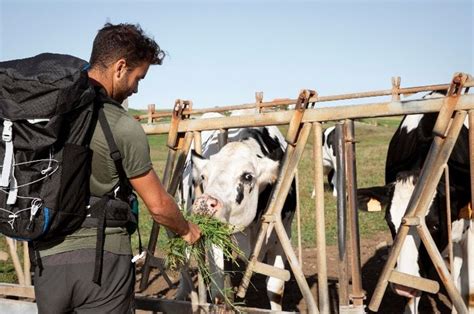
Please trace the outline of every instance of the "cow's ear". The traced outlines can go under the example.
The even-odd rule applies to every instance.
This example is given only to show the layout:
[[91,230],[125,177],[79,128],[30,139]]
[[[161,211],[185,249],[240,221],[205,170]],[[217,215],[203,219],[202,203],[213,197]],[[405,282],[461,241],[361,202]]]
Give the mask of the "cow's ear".
[[266,157],[262,158],[258,158],[258,174],[257,181],[258,179],[258,184],[267,183],[265,184],[270,184],[275,182],[277,178],[279,170],[279,162]]
[[202,171],[205,165],[207,164],[208,160],[199,154],[194,151],[196,150],[192,150],[191,152],[191,156],[193,167],[193,177],[197,178]]

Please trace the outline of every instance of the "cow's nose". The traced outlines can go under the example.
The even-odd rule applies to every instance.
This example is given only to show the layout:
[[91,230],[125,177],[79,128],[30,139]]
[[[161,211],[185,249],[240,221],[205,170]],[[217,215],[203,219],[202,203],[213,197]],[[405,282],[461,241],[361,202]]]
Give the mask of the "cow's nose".
[[199,214],[211,216],[215,214],[216,212],[222,208],[222,204],[221,203],[218,199],[211,196],[207,194],[203,194],[200,198],[196,199],[195,203],[193,205],[193,210],[194,212]]
[[399,295],[408,298],[412,298],[421,296],[421,291],[414,288],[412,288],[405,286],[397,284],[392,284],[391,286],[393,291]]

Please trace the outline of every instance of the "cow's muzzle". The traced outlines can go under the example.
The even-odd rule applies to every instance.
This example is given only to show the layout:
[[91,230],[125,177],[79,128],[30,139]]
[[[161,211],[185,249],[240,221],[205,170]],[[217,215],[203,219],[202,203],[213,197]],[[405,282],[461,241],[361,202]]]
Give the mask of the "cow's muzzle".
[[211,196],[207,194],[203,194],[203,195],[196,199],[193,205],[192,209],[193,213],[202,215],[213,216],[214,214],[222,209],[222,204],[218,199]]
[[409,287],[397,284],[392,283],[391,286],[392,290],[399,295],[404,297],[411,298],[418,297],[421,295],[421,291],[414,288]]

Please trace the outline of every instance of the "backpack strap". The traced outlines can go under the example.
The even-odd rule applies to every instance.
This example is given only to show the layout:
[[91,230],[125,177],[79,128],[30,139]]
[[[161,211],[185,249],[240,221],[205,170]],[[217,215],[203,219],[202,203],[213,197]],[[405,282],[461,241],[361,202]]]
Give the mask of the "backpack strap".
[[96,243],[96,253],[95,264],[94,269],[93,282],[100,285],[103,262],[103,254],[105,235],[105,231],[106,221],[105,217],[106,215],[105,210],[107,202],[110,200],[110,196],[111,195],[107,194],[101,198],[98,202],[91,206],[91,210],[96,211],[98,215]]
[[[99,104],[98,119],[108,145],[109,146],[110,156],[114,162],[117,171],[119,176],[119,183],[118,190],[113,191],[105,195],[97,202],[91,206],[90,211],[97,213],[97,231],[96,254],[96,258],[94,271],[93,282],[100,285],[103,262],[103,252],[105,236],[106,220],[106,207],[108,201],[114,198],[117,198],[128,203],[132,194],[133,189],[126,175],[122,162],[122,157],[114,139],[110,126],[105,115],[104,109],[102,104]],[[140,235],[139,233],[139,248],[140,252],[143,252]],[[137,232],[138,230],[138,214],[137,216]]]
[[[95,265],[94,269],[93,282],[100,285],[103,262],[103,253],[105,238],[106,216],[106,206],[108,201],[113,197],[112,193],[107,193],[97,202],[90,207],[90,212],[95,212],[97,216],[97,223],[96,252]],[[129,186],[129,184],[123,167],[121,154],[116,144],[109,124],[105,115],[103,106],[101,103],[98,110],[98,119],[109,147],[110,152],[110,156],[114,162],[116,168],[119,175],[120,185],[119,183],[120,194],[122,194],[120,187],[124,186],[126,180]]]
[[[139,223],[138,204],[136,195],[133,193],[133,189],[126,175],[122,162],[122,157],[114,139],[112,132],[108,123],[102,106],[99,106],[99,121],[108,144],[110,152],[110,156],[114,162],[119,176],[119,184],[117,196],[122,200],[132,204],[130,206],[136,206],[135,211],[130,217],[137,219],[131,223],[135,223],[138,236],[139,253],[132,258],[132,263],[135,263],[138,259],[143,257],[145,253],[143,249],[139,227]],[[98,266],[96,262],[96,271]]]
[[110,156],[114,162],[116,168],[119,176],[119,180],[120,184],[119,186],[119,190],[117,194],[119,197],[121,199],[128,202],[128,198],[133,190],[124,170],[122,162],[122,157],[114,139],[111,129],[104,112],[103,105],[99,109],[98,118],[110,150]]

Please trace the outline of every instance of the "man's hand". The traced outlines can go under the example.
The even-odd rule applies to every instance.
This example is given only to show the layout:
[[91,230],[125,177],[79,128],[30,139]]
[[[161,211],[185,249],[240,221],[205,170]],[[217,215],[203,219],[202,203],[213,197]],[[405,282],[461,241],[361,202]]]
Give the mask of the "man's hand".
[[187,243],[191,245],[195,243],[201,236],[201,231],[197,225],[193,223],[188,221],[189,230],[188,231],[186,234],[182,235],[182,237]]

